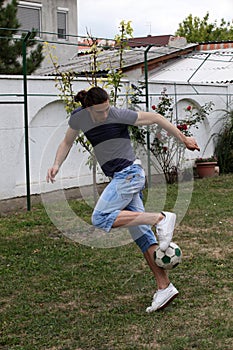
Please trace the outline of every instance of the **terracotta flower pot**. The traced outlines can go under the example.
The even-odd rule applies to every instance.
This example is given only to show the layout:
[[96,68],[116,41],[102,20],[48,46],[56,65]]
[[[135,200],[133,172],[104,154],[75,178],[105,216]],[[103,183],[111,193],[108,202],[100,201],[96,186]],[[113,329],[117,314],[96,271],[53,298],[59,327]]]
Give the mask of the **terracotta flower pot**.
[[201,163],[196,163],[196,165],[197,173],[200,178],[209,177],[214,177],[216,174],[215,167],[217,166],[217,162],[199,162]]

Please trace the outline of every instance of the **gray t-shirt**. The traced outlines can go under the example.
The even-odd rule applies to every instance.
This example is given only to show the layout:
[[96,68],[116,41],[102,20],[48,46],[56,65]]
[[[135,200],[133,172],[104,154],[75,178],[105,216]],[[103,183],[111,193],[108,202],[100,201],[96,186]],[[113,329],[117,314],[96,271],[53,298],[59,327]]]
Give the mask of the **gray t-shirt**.
[[96,157],[105,175],[112,177],[114,173],[122,170],[133,163],[135,159],[135,155],[132,147],[128,130],[128,125],[134,125],[137,119],[137,112],[127,109],[119,109],[115,107],[110,107],[109,113],[107,119],[103,122],[94,122],[92,119],[90,114],[87,109],[83,109],[79,108],[73,112],[69,120],[69,126],[75,130],[82,130],[87,138],[91,143],[94,149]]

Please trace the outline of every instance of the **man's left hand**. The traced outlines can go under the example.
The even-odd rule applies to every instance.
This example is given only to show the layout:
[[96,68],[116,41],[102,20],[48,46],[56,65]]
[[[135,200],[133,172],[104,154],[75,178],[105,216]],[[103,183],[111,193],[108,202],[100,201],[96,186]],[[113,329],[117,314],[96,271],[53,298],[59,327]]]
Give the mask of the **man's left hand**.
[[186,147],[188,147],[186,148],[193,151],[197,150],[200,151],[200,149],[195,139],[196,138],[190,137],[186,137],[185,143],[184,141]]

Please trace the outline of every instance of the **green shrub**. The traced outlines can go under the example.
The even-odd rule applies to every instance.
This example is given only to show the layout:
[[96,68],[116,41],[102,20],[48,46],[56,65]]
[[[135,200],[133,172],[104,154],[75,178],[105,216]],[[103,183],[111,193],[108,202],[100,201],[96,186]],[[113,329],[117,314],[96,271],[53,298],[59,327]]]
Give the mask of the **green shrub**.
[[218,163],[220,168],[220,172],[223,173],[232,173],[233,171],[233,110],[229,111],[231,112],[227,112],[227,121],[217,137],[215,152],[216,155],[218,159]]

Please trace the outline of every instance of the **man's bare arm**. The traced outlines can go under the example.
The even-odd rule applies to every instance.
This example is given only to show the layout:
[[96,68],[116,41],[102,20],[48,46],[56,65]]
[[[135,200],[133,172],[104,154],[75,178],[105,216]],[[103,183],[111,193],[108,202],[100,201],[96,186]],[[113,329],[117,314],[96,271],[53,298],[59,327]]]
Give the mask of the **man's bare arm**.
[[65,136],[63,140],[58,147],[55,158],[54,163],[52,167],[48,169],[47,175],[46,179],[48,183],[50,181],[53,183],[55,181],[55,177],[57,174],[62,164],[66,158],[73,144],[79,133],[79,132],[70,128],[68,128],[68,129]]
[[144,126],[156,124],[167,131],[170,134],[174,136],[183,143],[184,143],[186,147],[190,150],[200,150],[195,139],[192,137],[188,137],[183,134],[176,126],[171,123],[164,117],[161,114],[152,112],[145,112],[141,111],[139,112],[138,113],[138,117],[134,125],[139,126]]

